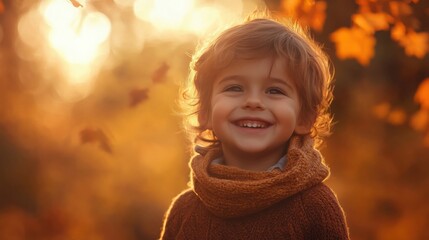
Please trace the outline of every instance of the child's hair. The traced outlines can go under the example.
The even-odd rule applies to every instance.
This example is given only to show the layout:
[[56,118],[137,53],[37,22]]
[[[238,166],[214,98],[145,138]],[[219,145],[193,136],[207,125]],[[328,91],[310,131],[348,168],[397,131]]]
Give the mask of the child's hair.
[[192,58],[189,77],[182,91],[181,106],[185,113],[184,124],[186,132],[195,144],[201,144],[207,147],[213,147],[218,145],[218,141],[212,131],[205,128],[211,109],[211,98],[213,83],[219,73],[234,61],[244,59],[255,59],[269,57],[283,57],[286,61],[285,70],[292,80],[297,90],[299,96],[300,108],[299,120],[309,124],[311,128],[311,136],[315,139],[316,147],[322,143],[322,138],[330,134],[330,128],[332,119],[328,109],[332,100],[332,89],[331,85],[332,77],[329,59],[322,50],[307,34],[298,24],[290,21],[284,21],[275,20],[270,17],[264,16],[264,18],[248,19],[243,23],[232,27],[224,31],[211,41],[207,41],[205,45],[199,46]]

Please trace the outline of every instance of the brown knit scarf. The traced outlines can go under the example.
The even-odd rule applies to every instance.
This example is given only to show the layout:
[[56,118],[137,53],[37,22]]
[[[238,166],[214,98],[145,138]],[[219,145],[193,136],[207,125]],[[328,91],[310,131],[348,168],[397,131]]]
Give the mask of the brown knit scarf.
[[210,162],[221,155],[219,150],[209,150],[204,156],[198,155],[192,158],[190,162],[191,172],[191,185],[194,191],[204,204],[214,215],[224,218],[229,218],[243,216],[257,212],[266,208],[286,198],[321,182],[329,176],[329,169],[324,163],[323,159],[319,151],[314,148],[313,140],[308,136],[293,136],[290,141],[289,148],[287,154],[287,161],[284,171],[276,170],[269,172],[258,172],[245,170],[234,167],[217,164],[212,164]]

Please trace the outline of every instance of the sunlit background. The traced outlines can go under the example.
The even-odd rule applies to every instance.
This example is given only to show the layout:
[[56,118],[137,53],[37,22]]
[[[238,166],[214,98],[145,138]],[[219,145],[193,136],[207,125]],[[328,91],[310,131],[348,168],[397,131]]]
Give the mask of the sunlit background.
[[335,116],[334,134],[328,138],[322,150],[332,171],[328,184],[335,190],[346,213],[352,239],[429,239],[429,207],[427,203],[429,194],[429,2],[421,0],[374,1],[308,0],[179,0],[0,0],[0,239],[157,239],[164,215],[173,197],[186,187],[188,176],[189,145],[182,131],[176,100],[180,83],[187,77],[191,56],[197,44],[213,34],[239,21],[256,9],[268,8],[281,15],[295,18],[310,29],[315,39],[323,44],[336,69],[335,99],[332,110]]

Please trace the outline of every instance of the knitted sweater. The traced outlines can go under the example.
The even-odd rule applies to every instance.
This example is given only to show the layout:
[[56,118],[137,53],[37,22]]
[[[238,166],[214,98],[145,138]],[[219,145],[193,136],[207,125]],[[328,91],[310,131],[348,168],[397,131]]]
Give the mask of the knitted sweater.
[[329,171],[320,154],[313,146],[313,142],[310,137],[303,137],[295,136],[291,139],[287,155],[287,161],[284,171],[260,172],[247,171],[233,167],[215,164],[210,162],[221,155],[220,150],[210,150],[206,154],[193,157],[190,163],[191,171],[191,188],[185,191],[175,198],[166,215],[160,239],[299,239],[349,239],[347,226],[343,212],[334,193],[321,182],[329,176]]

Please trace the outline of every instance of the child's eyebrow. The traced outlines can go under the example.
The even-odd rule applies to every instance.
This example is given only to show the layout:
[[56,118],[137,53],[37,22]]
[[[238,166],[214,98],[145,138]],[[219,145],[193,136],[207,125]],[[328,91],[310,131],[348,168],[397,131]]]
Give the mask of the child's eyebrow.
[[229,81],[234,80],[238,80],[240,81],[245,80],[245,77],[241,75],[229,75],[227,76],[226,76],[219,80],[218,84],[223,84],[221,83]]
[[283,79],[279,78],[272,77],[268,77],[269,78],[266,80],[270,80],[270,81],[284,85],[288,88],[290,89],[288,90],[292,90],[294,89],[291,84],[287,81]]
[[[247,80],[246,79],[246,77],[241,75],[228,75],[219,80],[218,84],[222,84],[222,83],[234,80],[243,81]],[[272,77],[268,76],[267,80],[272,82],[277,83],[284,85],[292,91],[293,89],[293,88],[290,83],[283,79],[279,78]]]

